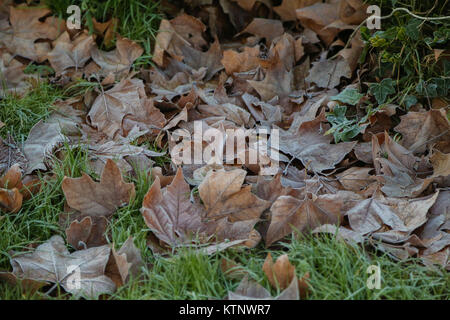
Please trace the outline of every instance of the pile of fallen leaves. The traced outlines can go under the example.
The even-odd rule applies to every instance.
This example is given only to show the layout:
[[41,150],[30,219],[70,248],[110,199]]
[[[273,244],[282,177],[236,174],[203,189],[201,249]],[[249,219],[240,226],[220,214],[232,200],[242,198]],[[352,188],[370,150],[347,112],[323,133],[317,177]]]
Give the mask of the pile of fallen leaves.
[[[10,259],[14,271],[2,274],[3,279],[37,288],[49,283],[58,284],[68,292],[92,297],[112,292],[141,270],[143,262],[131,238],[118,252],[106,242],[109,221],[118,209],[134,200],[135,184],[125,182],[122,175],[133,175],[137,169],[150,171],[154,181],[143,200],[141,213],[149,229],[148,244],[152,251],[163,254],[186,246],[195,247],[209,254],[232,247],[254,248],[262,241],[267,247],[274,246],[292,233],[337,233],[337,238],[353,243],[369,243],[397,258],[420,257],[426,265],[438,264],[450,270],[450,190],[450,132],[446,109],[432,109],[416,103],[408,114],[396,105],[377,105],[391,88],[375,82],[366,94],[370,71],[359,61],[365,45],[356,29],[366,18],[366,6],[359,0],[318,1],[314,0],[283,0],[279,6],[273,6],[270,0],[185,1],[184,13],[175,6],[168,8],[167,18],[162,20],[155,42],[152,67],[135,72],[131,65],[144,51],[138,44],[117,34],[115,49],[106,53],[97,47],[96,38],[105,34],[90,35],[86,30],[66,30],[64,21],[52,17],[47,9],[8,5],[9,1],[2,1],[0,7],[0,47],[3,90],[20,94],[34,83],[23,71],[27,63],[48,64],[55,70],[52,83],[67,86],[81,79],[95,83],[96,90],[56,103],[50,116],[33,126],[26,141],[20,147],[10,138],[1,141],[0,168],[4,174],[0,180],[0,208],[11,214],[19,211],[23,200],[40,190],[34,174],[51,170],[53,157],[62,155],[63,146],[86,146],[92,170],[102,175],[98,183],[85,173],[81,178],[65,178],[61,185],[67,202],[59,221],[74,252],[69,252],[62,237],[55,236],[36,248]],[[200,121],[204,130],[213,128],[225,134],[227,129],[242,129],[248,134],[260,128],[279,129],[279,146],[270,153],[279,155],[280,167],[268,177],[266,169],[275,160],[266,154],[259,154],[257,164],[247,162],[245,155],[259,147],[249,142],[235,150],[234,164],[216,164],[206,159],[204,165],[153,167],[153,158],[166,154],[148,149],[147,145],[168,146],[168,154],[175,159],[179,150],[178,138],[194,135],[194,121]],[[307,289],[307,274],[298,280],[286,256],[275,263],[268,257],[264,269],[271,283],[285,290],[278,298],[299,298]],[[264,288],[245,278],[235,293],[229,293],[229,298],[272,298]],[[351,133],[335,127],[346,118],[346,109],[365,115]],[[78,266],[82,277],[81,288],[71,284],[75,272],[71,265]],[[399,116],[401,121],[395,126],[393,119]]]

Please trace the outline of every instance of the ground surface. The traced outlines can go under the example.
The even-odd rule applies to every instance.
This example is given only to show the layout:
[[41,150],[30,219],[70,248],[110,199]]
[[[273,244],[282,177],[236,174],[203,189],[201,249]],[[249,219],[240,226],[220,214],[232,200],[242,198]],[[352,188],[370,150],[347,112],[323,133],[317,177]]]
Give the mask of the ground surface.
[[[273,1],[274,10],[262,1],[246,8],[247,1],[214,1],[198,8],[193,0],[182,9],[191,16],[181,15],[178,1],[106,1],[83,0],[74,2],[81,7],[84,33],[68,33],[65,41],[49,17],[69,18],[64,9],[74,1],[48,1],[48,9],[24,9],[26,5],[4,1],[0,3],[0,48],[3,89],[0,104],[1,165],[0,228],[0,269],[11,273],[11,262],[57,235],[62,236],[70,253],[84,251],[77,247],[78,239],[90,247],[111,246],[118,250],[131,237],[142,259],[139,264],[128,255],[130,277],[122,279],[108,268],[106,274],[114,283],[103,299],[222,299],[238,287],[244,274],[277,297],[283,290],[263,268],[269,252],[275,260],[287,254],[294,271],[275,272],[276,279],[309,277],[300,293],[302,299],[446,299],[450,298],[449,251],[449,142],[448,97],[449,83],[448,20],[432,22],[412,19],[408,13],[400,12],[377,33],[363,28],[360,35],[352,32],[365,18],[353,13],[338,20],[346,26],[324,32],[314,24],[338,23],[331,17],[326,23],[312,14],[322,9],[314,7],[307,18],[291,18],[294,9],[310,8],[302,1],[285,11],[277,7],[286,1]],[[155,182],[175,175],[167,135],[199,118],[218,128],[277,126],[287,133],[279,148],[289,161],[280,162],[288,180],[298,183],[296,188],[281,182],[270,189],[276,197],[256,191],[268,181],[256,182],[261,163],[225,166],[226,172],[242,172],[253,189],[251,196],[239,184],[237,193],[265,206],[253,222],[232,215],[253,210],[227,201],[227,228],[214,224],[215,233],[203,230],[199,239],[190,239],[199,229],[166,223],[167,238],[158,228],[165,218],[193,221],[191,197],[200,203],[195,214],[215,221],[201,188],[214,178],[202,176],[203,183],[191,183],[186,196],[185,184],[172,182],[180,210],[163,215],[164,200],[143,199]],[[69,205],[90,195],[62,185],[86,173],[98,182],[109,158],[118,164],[125,182],[134,184],[134,195],[126,194],[123,202],[118,204],[120,178],[106,186],[106,196],[85,200],[82,206]],[[79,295],[68,293],[66,280],[50,280],[41,270],[38,278],[16,272],[18,278],[50,281],[43,289],[30,291],[23,281],[0,282],[0,299],[78,299]],[[259,231],[263,239],[208,255],[198,249],[203,245],[250,238],[250,232],[237,236],[228,231],[236,221]],[[66,228],[88,216],[97,219],[101,209],[108,222],[101,234],[82,239],[81,232],[72,243]],[[283,141],[304,141],[303,150],[314,140],[324,143],[332,163],[314,155],[299,156],[297,147]],[[406,2],[404,8],[424,16],[443,16],[447,1],[437,1],[431,6]],[[343,240],[332,234],[310,234],[311,230],[331,222],[355,233]],[[32,130],[42,120],[44,125],[36,152],[22,152],[33,137]],[[369,266],[381,267],[381,289],[368,289]],[[24,18],[29,10],[44,10],[27,26],[14,23],[14,15]],[[281,231],[273,233],[269,226],[277,215],[286,220]],[[357,211],[352,205],[369,199],[379,202],[377,211],[370,205]],[[5,173],[18,165],[20,186],[11,185],[12,178]],[[264,23],[242,32],[254,18],[268,19],[268,28]],[[381,6],[384,16],[393,11],[387,1],[370,1]],[[132,112],[117,115],[107,118],[113,108],[131,108]],[[330,130],[326,136],[313,132],[316,122]],[[61,126],[51,138],[45,137],[56,120]],[[48,43],[49,57],[37,49],[36,43]],[[121,264],[108,249],[105,263]],[[370,150],[359,157],[355,148],[370,144]],[[134,124],[144,132],[132,139],[130,132]],[[184,177],[192,179],[193,168],[184,165]],[[244,93],[254,97],[253,104],[240,100]],[[378,159],[372,151],[374,142],[380,143]],[[237,275],[225,270],[226,263],[233,264]],[[78,218],[62,221],[62,215],[69,213]],[[114,56],[104,60],[104,53],[113,50]],[[297,135],[290,125],[300,122]],[[98,150],[109,143],[115,145],[109,150]],[[335,210],[344,215],[328,219]],[[158,222],[144,221],[143,213]],[[162,175],[154,173],[154,166],[162,169]],[[333,64],[321,71],[320,63]],[[426,126],[431,132],[416,133]],[[135,110],[136,102],[147,107]],[[171,124],[185,110],[187,114]],[[60,134],[66,138],[52,142]],[[297,201],[290,208],[286,201]],[[287,213],[275,206],[289,208]]]

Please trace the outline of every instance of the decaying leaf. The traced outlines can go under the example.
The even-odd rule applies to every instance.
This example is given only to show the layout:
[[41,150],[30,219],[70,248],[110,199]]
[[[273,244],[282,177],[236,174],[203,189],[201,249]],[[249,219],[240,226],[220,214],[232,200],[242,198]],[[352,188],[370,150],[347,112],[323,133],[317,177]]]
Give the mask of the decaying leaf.
[[[178,169],[177,174],[171,184],[162,190],[158,176],[145,197],[141,211],[146,223],[157,238],[167,245],[175,247],[184,244],[188,244],[196,241],[197,245],[217,242],[205,250],[207,254],[238,244],[253,246],[259,242],[260,236],[253,228],[263,210],[268,207],[267,202],[258,198],[250,192],[250,186],[240,189],[245,177],[245,171],[232,173],[221,185],[213,171],[208,172],[207,176],[199,187],[200,195],[205,207],[195,202],[190,201],[190,187],[184,180],[182,170]],[[252,199],[253,207],[244,200]],[[257,239],[254,244],[252,239],[255,235]],[[208,190],[212,184],[214,189]],[[227,239],[232,241],[225,242]]]
[[227,217],[231,221],[239,221],[259,219],[262,212],[270,206],[270,202],[260,199],[251,192],[251,186],[242,186],[246,175],[246,171],[239,169],[229,171],[217,171],[219,172],[210,171],[202,182],[199,187],[199,193],[207,211],[206,218],[215,220]]
[[84,218],[80,219],[80,221],[76,219],[72,221],[68,228],[65,230],[67,238],[67,242],[73,247],[78,250],[99,246],[107,244],[105,234],[107,227],[107,222],[106,218],[102,216],[94,218],[90,216],[85,216]]
[[424,164],[422,159],[415,157],[412,152],[406,149],[394,141],[386,132],[384,135],[384,140],[381,146],[376,135],[372,139],[372,156],[374,160],[374,165],[377,175],[381,176],[383,180],[383,184],[382,191],[389,196],[398,197],[408,197],[420,195],[428,186],[432,182],[433,178],[419,178],[418,175],[421,171],[427,171],[428,167]]
[[237,52],[233,50],[225,50],[221,62],[225,68],[226,74],[232,74],[236,72],[243,72],[248,71],[254,69],[259,66],[260,60],[259,56],[260,52],[259,45],[254,47],[245,47],[242,52]]
[[117,36],[116,47],[114,50],[107,52],[99,50],[97,47],[93,47],[92,52],[92,58],[101,69],[100,70],[101,75],[106,76],[111,73],[115,75],[116,79],[120,79],[127,75],[134,61],[142,55],[144,51],[140,45],[129,39]]
[[27,160],[23,154],[22,150],[21,150],[12,137],[9,134],[6,139],[0,138],[0,174],[6,173],[13,165],[18,164],[20,168],[25,172],[27,168]]
[[311,231],[323,224],[338,224],[348,208],[351,208],[360,197],[356,194],[349,192],[342,191],[335,194],[328,194],[315,197],[309,195],[304,199],[298,199],[291,196],[281,196],[275,201],[270,209],[271,213],[271,219],[266,238],[266,245],[269,246],[276,241],[295,231],[300,232],[304,232]]
[[44,39],[55,40],[61,33],[65,31],[65,25],[64,21],[51,17],[47,17],[43,22],[39,21],[52,12],[48,9],[44,8],[14,7],[10,7],[10,19],[11,27],[5,31],[0,41],[12,52],[23,57],[39,62],[43,62],[47,58],[47,54],[50,50],[50,45],[46,42],[35,42],[40,39]]
[[13,267],[12,273],[18,278],[36,281],[42,281],[59,285],[67,291],[77,296],[84,296],[90,298],[96,298],[101,294],[112,294],[115,290],[115,285],[113,281],[105,275],[105,270],[110,254],[110,249],[107,245],[78,251],[71,253],[67,250],[63,239],[59,236],[53,236],[46,242],[38,247],[32,252],[19,255],[12,258],[11,263]]
[[323,112],[314,120],[302,122],[297,131],[288,131],[280,130],[280,150],[289,154],[301,160],[305,167],[314,172],[321,172],[329,169],[333,169],[335,165],[344,159],[345,155],[351,151],[357,142],[346,142],[335,144],[330,144],[333,138],[329,135],[323,135],[329,128],[329,124],[322,124],[325,120],[325,113]]
[[275,298],[271,296],[270,292],[263,287],[259,284],[255,282],[248,279],[247,275],[240,283],[236,290],[234,292],[228,291],[228,300],[299,300],[300,296],[299,297],[298,281],[296,276],[292,279],[291,283],[287,289],[280,293],[280,295]]
[[72,41],[68,32],[66,31],[58,37],[58,38],[54,43],[54,48],[48,55],[49,62],[57,75],[62,74],[65,69],[73,68],[77,71],[82,68],[91,56],[91,51],[94,46],[94,38],[86,33],[82,33]]
[[40,184],[38,180],[31,176],[22,177],[22,171],[19,164],[15,164],[6,171],[4,175],[0,177],[0,209],[7,212],[14,213],[18,212],[21,208],[23,200],[29,199],[33,193],[36,193],[39,189]]
[[105,274],[110,278],[111,278],[116,285],[116,287],[120,287],[127,283],[132,277],[136,278],[139,274],[143,265],[143,261],[139,250],[134,244],[133,238],[130,236],[118,251],[113,247],[106,269]]
[[161,187],[159,177],[157,177],[145,197],[141,211],[147,225],[157,238],[169,245],[174,246],[190,241],[195,240],[195,236],[199,236],[206,231],[206,226],[202,221],[204,214],[203,208],[198,204],[190,202],[190,190],[189,186],[185,181],[181,169],[178,169],[177,173],[171,184],[162,190]]
[[[273,287],[282,290],[284,290],[288,288],[294,279],[297,279],[296,274],[295,267],[290,262],[287,254],[284,254],[278,257],[274,264],[272,257],[269,252],[263,266],[263,270],[272,286]],[[298,285],[299,293],[302,298],[306,296],[309,290],[309,286],[308,282],[309,276],[309,271],[300,279],[298,279]]]
[[444,108],[438,110],[433,109],[427,112],[409,112],[405,115],[401,117],[401,123],[393,129],[401,133],[403,137],[401,144],[406,148],[415,153],[422,153],[432,145],[436,145],[435,148],[440,151],[446,153],[450,153],[450,122],[447,116]]
[[123,179],[120,171],[116,164],[112,160],[108,160],[103,171],[99,182],[95,182],[91,177],[84,173],[81,178],[74,178],[64,177],[62,184],[62,188],[69,206],[74,209],[91,216],[110,216],[119,208],[129,203],[130,199],[134,197],[135,191],[133,183],[125,183]]
[[46,162],[51,156],[54,149],[62,144],[67,139],[61,132],[61,127],[59,123],[47,123],[42,120],[40,120],[30,131],[27,139],[24,144],[23,149],[24,154],[28,161],[29,162],[26,173],[30,173],[36,170],[47,170]]

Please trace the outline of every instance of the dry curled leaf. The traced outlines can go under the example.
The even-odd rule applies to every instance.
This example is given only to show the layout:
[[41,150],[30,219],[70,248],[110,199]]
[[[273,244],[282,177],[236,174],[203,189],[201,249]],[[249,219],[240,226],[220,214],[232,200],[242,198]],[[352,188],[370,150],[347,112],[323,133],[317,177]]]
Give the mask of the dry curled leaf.
[[143,261],[139,250],[134,244],[133,238],[129,237],[118,251],[113,247],[106,269],[105,274],[114,281],[117,287],[120,287],[126,284],[132,277],[136,278],[139,274],[143,265]]
[[[271,254],[269,252],[263,265],[263,270],[272,286],[277,289],[284,290],[288,288],[296,276],[295,266],[290,263],[287,253],[278,257],[274,264]],[[309,287],[308,281],[309,277],[309,273],[307,273],[300,279],[298,279],[298,285],[299,293],[301,297],[305,297],[309,291]]]
[[432,110],[425,112],[409,112],[405,115],[401,116],[401,123],[395,127],[394,130],[401,133],[403,138],[401,142],[401,145],[415,153],[422,153],[432,145],[435,145],[435,149],[445,153],[450,153],[450,121],[447,116],[446,110],[443,107],[442,109]]
[[75,219],[69,226],[65,231],[66,232],[67,242],[74,248],[78,250],[99,246],[107,244],[105,234],[107,227],[107,221],[105,217],[96,217],[86,216],[79,220]]
[[22,171],[19,164],[15,164],[9,168],[9,169],[4,175],[0,177],[0,209],[7,212],[14,213],[18,212],[21,209],[23,200],[29,199],[33,193],[36,193],[40,187],[40,181],[34,177],[30,176],[22,177]]

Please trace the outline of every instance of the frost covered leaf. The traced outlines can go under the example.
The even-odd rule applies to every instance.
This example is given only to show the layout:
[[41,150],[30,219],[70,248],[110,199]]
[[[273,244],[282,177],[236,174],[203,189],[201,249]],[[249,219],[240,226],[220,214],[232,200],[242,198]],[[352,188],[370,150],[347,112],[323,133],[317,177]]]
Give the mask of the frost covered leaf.
[[56,147],[60,146],[67,138],[61,133],[61,127],[59,123],[47,123],[42,120],[40,120],[30,131],[27,139],[24,144],[23,148],[24,154],[28,161],[29,161],[26,173],[30,173],[35,170],[47,170],[47,167],[45,163],[47,159],[51,157],[52,153]]
[[96,298],[101,294],[110,294],[114,293],[116,287],[111,279],[105,276],[105,270],[110,254],[110,250],[109,246],[102,246],[74,252],[70,254],[66,247],[63,239],[59,236],[53,236],[43,244],[39,246],[32,252],[22,254],[11,259],[11,263],[13,267],[12,273],[19,279],[25,279],[37,281],[43,281],[59,285],[67,291],[77,296],[83,296],[89,298]]
[[84,218],[80,218],[80,220],[75,219],[69,226],[65,231],[66,232],[67,242],[74,248],[78,250],[99,246],[107,244],[105,234],[107,227],[107,222],[108,222],[104,216],[93,218],[89,216],[85,216]]
[[321,195],[315,198],[310,195],[304,199],[298,199],[291,196],[281,196],[275,201],[270,209],[271,213],[271,219],[266,238],[266,245],[269,246],[276,241],[295,231],[302,232],[308,232],[323,224],[338,224],[346,210],[353,205],[354,202],[360,199],[359,195],[349,192],[342,191],[334,194]]
[[450,121],[447,116],[445,108],[433,110],[425,112],[409,112],[405,115],[401,116],[401,123],[395,127],[394,130],[401,133],[403,137],[401,143],[404,147],[416,153],[423,153],[433,145],[435,145],[435,149],[445,153],[450,153]]
[[185,181],[181,169],[178,169],[177,173],[170,185],[161,190],[160,180],[157,176],[143,201],[142,214],[147,225],[154,234],[162,241],[169,245],[174,246],[191,241],[195,236],[200,234],[206,230],[206,226],[202,221],[204,214],[203,208],[198,204],[190,202],[190,190],[189,186]]
[[288,131],[280,130],[280,150],[289,154],[301,160],[305,167],[315,172],[320,172],[334,168],[336,164],[343,160],[347,153],[351,151],[357,142],[347,142],[335,144],[330,144],[333,137],[329,135],[323,135],[329,129],[329,125],[323,123],[325,120],[325,114],[323,111],[318,117],[311,121],[305,121],[299,126],[298,130]]
[[296,275],[292,280],[288,288],[283,291],[280,295],[276,297],[272,297],[268,290],[267,290],[258,283],[248,279],[248,276],[245,276],[237,288],[234,292],[228,291],[228,300],[300,300],[298,285],[298,281]]
[[130,199],[135,195],[134,183],[125,183],[123,179],[120,171],[114,161],[108,159],[101,176],[100,182],[94,182],[91,177],[84,173],[81,178],[72,178],[66,177],[63,179],[62,186],[68,205],[72,208],[88,215],[94,216],[110,216],[119,208],[129,203]]
[[255,195],[251,193],[251,186],[242,186],[246,175],[246,171],[240,169],[236,169],[231,171],[209,171],[207,175],[199,187],[199,193],[207,212],[207,218],[216,220],[226,217],[231,221],[237,221],[258,219],[264,210],[270,206],[270,202],[260,199]]
[[341,57],[331,60],[326,60],[315,62],[313,62],[313,66],[310,70],[308,76],[305,80],[311,83],[315,83],[318,87],[323,88],[327,88],[332,89],[339,85],[342,77],[351,78],[352,74],[352,71],[347,61]]
[[336,96],[332,96],[330,99],[335,101],[339,101],[343,103],[352,105],[356,105],[358,104],[360,100],[364,95],[359,93],[357,89],[347,87],[341,92]]
[[95,47],[92,50],[92,58],[101,68],[100,72],[104,77],[111,73],[115,75],[116,79],[121,79],[127,75],[134,61],[142,55],[144,51],[140,45],[133,41],[118,35],[116,43],[116,48],[113,50],[108,52],[102,51]]
[[139,250],[134,244],[133,237],[129,237],[118,251],[113,247],[106,269],[105,274],[114,281],[117,287],[120,287],[126,284],[132,277],[135,278],[140,274],[143,265],[143,261]]
[[53,17],[47,17],[42,23],[40,20],[52,12],[48,9],[44,8],[14,7],[10,7],[10,16],[11,28],[6,30],[5,34],[0,41],[12,52],[23,57],[39,62],[43,62],[47,58],[47,54],[50,50],[50,45],[46,42],[35,42],[40,39],[45,39],[54,40],[64,31],[65,27],[64,21]]
[[72,41],[68,32],[66,30],[54,43],[54,48],[48,55],[49,62],[56,73],[58,75],[62,74],[65,69],[74,68],[77,70],[81,69],[90,58],[91,56],[91,50],[95,45],[93,36],[91,36],[86,33],[82,33]]

